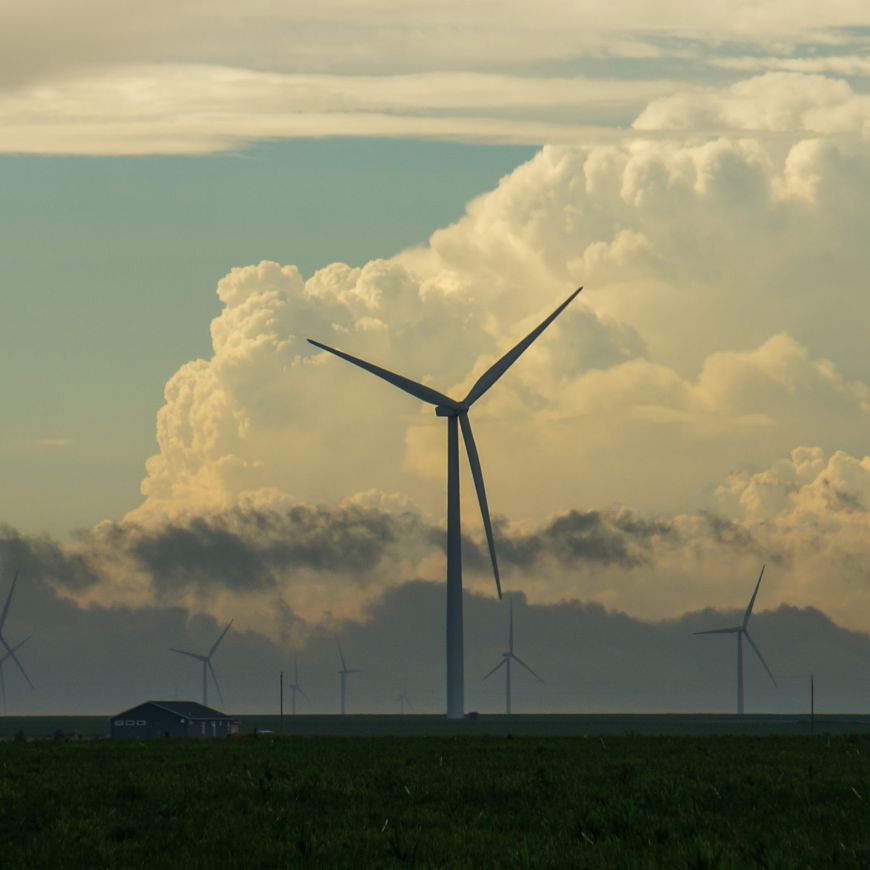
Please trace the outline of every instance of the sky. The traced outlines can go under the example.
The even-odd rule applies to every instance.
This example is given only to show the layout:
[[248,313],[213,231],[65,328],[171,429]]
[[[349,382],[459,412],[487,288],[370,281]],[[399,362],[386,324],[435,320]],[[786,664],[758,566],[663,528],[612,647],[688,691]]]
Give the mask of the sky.
[[[316,4],[159,2],[148,5],[9,1],[0,42],[0,389],[0,595],[20,576],[4,637],[21,639],[44,688],[32,692],[6,663],[9,702],[22,711],[108,710],[151,694],[194,693],[199,681],[167,649],[202,642],[235,619],[226,647],[229,708],[259,709],[294,650],[326,687],[337,636],[369,658],[365,710],[388,709],[403,680],[419,679],[425,708],[439,710],[443,639],[430,613],[444,592],[445,426],[426,406],[307,344],[309,336],[460,397],[489,365],[581,284],[584,292],[473,410],[505,587],[529,614],[528,655],[553,673],[554,685],[516,702],[531,709],[730,709],[733,653],[690,635],[694,626],[736,616],[764,563],[756,638],[788,686],[775,695],[760,670],[754,703],[765,709],[796,709],[809,673],[828,674],[830,709],[847,707],[867,689],[860,652],[870,651],[870,409],[866,221],[870,176],[870,17],[864,3],[726,2],[707,9],[683,2],[546,4],[336,2]],[[486,671],[506,619],[488,568],[470,476],[462,470],[468,663]],[[431,624],[409,652],[406,620]],[[598,662],[600,682],[583,684],[587,662]],[[498,692],[487,683],[478,701],[498,706]],[[637,661],[659,664],[639,682]],[[61,654],[68,676],[50,666]]]

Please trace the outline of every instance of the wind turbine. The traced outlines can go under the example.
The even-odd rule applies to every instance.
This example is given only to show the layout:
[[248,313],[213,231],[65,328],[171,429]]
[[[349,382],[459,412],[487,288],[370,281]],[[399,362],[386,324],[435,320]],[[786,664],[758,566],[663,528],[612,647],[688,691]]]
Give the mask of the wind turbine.
[[294,681],[289,687],[292,693],[291,703],[292,715],[296,716],[296,698],[298,692],[305,700],[310,702],[308,697],[302,689],[299,683],[298,670],[298,658],[294,657]]
[[502,661],[481,679],[486,680],[500,668],[505,666],[506,686],[506,714],[510,715],[512,711],[511,702],[511,660],[515,661],[524,668],[543,684],[544,680],[525,663],[520,658],[515,655],[514,650],[513,614],[512,609],[513,599],[510,599],[509,622],[509,640],[508,651],[502,654]]
[[171,648],[171,651],[194,658],[202,663],[202,673],[203,705],[208,707],[208,682],[207,677],[210,672],[219,696],[222,707],[224,705],[224,701],[221,690],[211,663],[211,659],[232,624],[233,620],[231,620],[217,639],[206,656],[195,653],[174,648]]
[[0,664],[0,694],[2,694],[3,711],[6,713],[6,704],[5,681],[3,673],[2,664],[7,658],[11,658],[15,663],[32,690],[34,687],[17,656],[16,657],[15,652],[29,637],[19,643],[14,647],[11,647],[3,634],[3,630],[7,618],[18,577],[18,572],[16,571],[4,606],[0,618],[0,643],[5,648],[6,652]]
[[582,287],[576,290],[550,315],[529,334],[495,363],[477,380],[463,400],[459,401],[424,385],[311,339],[310,343],[372,373],[422,401],[434,405],[436,416],[447,418],[448,427],[447,450],[447,581],[446,634],[447,717],[458,719],[464,717],[464,686],[461,545],[458,442],[458,432],[460,427],[481,511],[499,597],[501,590],[493,536],[481,467],[468,415],[471,406],[488,391],[519,357],[581,291]]
[[761,653],[749,634],[747,626],[751,616],[753,606],[758,593],[765,566],[763,565],[757,581],[756,586],[744,615],[741,626],[695,632],[696,635],[711,634],[736,634],[737,638],[737,713],[742,716],[744,712],[743,654],[742,641],[744,636],[756,654],[773,683],[777,687],[776,681]]
[[5,687],[5,680],[3,672],[3,665],[8,659],[14,655],[14,651],[20,649],[32,636],[28,636],[18,643],[10,650],[4,653],[0,659],[0,695],[2,695],[2,704],[4,716],[7,712],[7,707]]
[[412,712],[416,711],[408,696],[406,686],[403,685],[402,691],[396,696],[396,700],[400,703],[400,713],[404,715],[406,704]]
[[344,715],[346,711],[346,690],[347,678],[349,674],[358,673],[363,672],[358,669],[348,669],[344,658],[341,646],[339,641],[338,646],[342,667],[338,672],[340,676],[340,706],[341,714]]

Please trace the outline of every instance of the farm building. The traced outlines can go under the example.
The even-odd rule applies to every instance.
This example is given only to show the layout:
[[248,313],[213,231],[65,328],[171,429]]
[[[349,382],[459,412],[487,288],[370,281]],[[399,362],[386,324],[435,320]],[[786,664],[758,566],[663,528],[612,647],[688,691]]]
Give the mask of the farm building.
[[110,720],[110,738],[115,739],[138,740],[169,737],[178,738],[224,738],[235,731],[236,723],[225,714],[193,701],[148,701],[117,714]]

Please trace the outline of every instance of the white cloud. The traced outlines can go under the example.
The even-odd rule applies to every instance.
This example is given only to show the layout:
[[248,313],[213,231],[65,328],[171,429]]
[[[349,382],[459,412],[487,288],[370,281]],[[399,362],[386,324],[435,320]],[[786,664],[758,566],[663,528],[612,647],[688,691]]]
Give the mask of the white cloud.
[[858,133],[866,138],[870,133],[870,96],[854,93],[847,82],[822,75],[793,72],[769,72],[757,77],[739,82],[725,89],[695,88],[653,101],[634,122],[635,129],[641,131],[679,130],[726,131],[742,130],[791,133],[806,132],[829,134]]

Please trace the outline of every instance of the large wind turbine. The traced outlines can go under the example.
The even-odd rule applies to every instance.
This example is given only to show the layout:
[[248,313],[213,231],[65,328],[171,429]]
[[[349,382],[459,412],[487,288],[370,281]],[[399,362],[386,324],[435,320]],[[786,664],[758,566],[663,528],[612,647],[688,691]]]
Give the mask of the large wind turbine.
[[18,577],[18,572],[16,571],[4,606],[0,618],[0,643],[5,648],[6,652],[0,664],[0,692],[2,696],[3,711],[6,712],[6,703],[5,682],[2,664],[7,658],[11,658],[15,663],[32,690],[34,687],[17,656],[16,657],[15,652],[29,637],[19,643],[14,647],[11,647],[3,634],[3,630],[7,618]]
[[203,705],[208,707],[208,673],[211,673],[212,678],[219,695],[221,706],[225,705],[221,690],[211,663],[211,659],[232,624],[233,620],[231,620],[217,639],[206,656],[195,653],[174,648],[171,648],[171,651],[194,658],[202,663],[202,675]]
[[349,674],[362,673],[360,669],[348,669],[345,661],[340,643],[338,643],[338,648],[342,667],[338,672],[340,676],[340,711],[343,716],[346,711],[346,690],[347,678]]
[[519,357],[581,291],[582,287],[576,290],[549,316],[527,336],[489,368],[476,382],[463,400],[458,401],[429,387],[311,339],[310,343],[372,373],[422,401],[434,405],[436,416],[447,418],[448,427],[447,450],[447,602],[446,631],[447,717],[464,718],[463,624],[462,610],[461,539],[458,444],[458,431],[460,427],[480,507],[499,597],[501,590],[493,536],[481,467],[468,415],[471,406],[488,391]]
[[736,634],[737,638],[737,713],[741,716],[744,712],[743,654],[742,641],[744,636],[756,654],[776,688],[776,681],[761,653],[749,634],[747,626],[751,616],[753,606],[758,593],[765,566],[763,565],[757,581],[756,586],[740,626],[695,632],[696,635],[709,634]]
[[525,663],[518,657],[514,654],[514,642],[513,619],[512,604],[514,599],[510,599],[509,620],[509,638],[508,651],[502,654],[502,661],[483,677],[483,681],[487,679],[497,671],[501,667],[505,666],[506,686],[506,714],[510,715],[512,711],[511,700],[511,660],[515,661],[524,668],[543,684],[544,680]]
[[298,665],[298,658],[294,658],[294,681],[289,687],[292,693],[291,703],[292,715],[296,716],[296,698],[298,692],[306,701],[309,701],[308,697],[299,684]]

